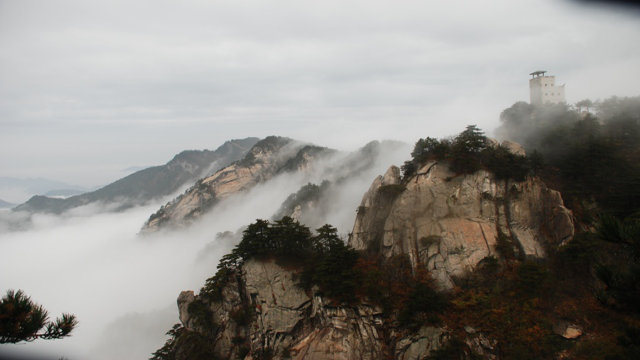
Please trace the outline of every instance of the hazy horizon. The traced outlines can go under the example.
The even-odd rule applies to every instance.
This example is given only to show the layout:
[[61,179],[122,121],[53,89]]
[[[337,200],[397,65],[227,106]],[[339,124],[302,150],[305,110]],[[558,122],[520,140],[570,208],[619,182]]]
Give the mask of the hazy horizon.
[[0,1],[0,108],[1,176],[49,178],[86,187],[101,186],[122,177],[122,168],[163,164],[184,149],[214,149],[227,139],[279,135],[343,150],[353,150],[371,140],[393,139],[412,143],[419,137],[453,135],[471,123],[489,132],[498,125],[499,112],[517,101],[528,101],[528,73],[541,68],[556,76],[557,83],[566,83],[567,101],[639,95],[640,49],[632,45],[640,33],[637,9],[591,5],[568,0],[467,2],[457,3],[426,1],[389,2],[385,1],[321,2],[279,1],[271,4],[256,1],[212,2],[114,1],[99,3],[74,0],[38,1]]

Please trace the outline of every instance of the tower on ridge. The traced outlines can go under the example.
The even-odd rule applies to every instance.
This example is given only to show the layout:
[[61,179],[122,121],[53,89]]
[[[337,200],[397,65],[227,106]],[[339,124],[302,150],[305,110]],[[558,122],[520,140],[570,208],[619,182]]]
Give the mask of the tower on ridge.
[[565,85],[557,86],[555,84],[555,76],[549,76],[545,75],[546,71],[535,71],[529,74],[533,77],[529,80],[530,92],[530,103],[533,105],[537,105],[555,103],[565,103]]

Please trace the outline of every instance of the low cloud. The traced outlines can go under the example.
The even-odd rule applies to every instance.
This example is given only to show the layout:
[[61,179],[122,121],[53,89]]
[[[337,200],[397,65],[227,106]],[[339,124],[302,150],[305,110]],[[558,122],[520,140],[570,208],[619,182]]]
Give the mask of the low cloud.
[[[36,214],[29,216],[13,213],[16,221],[30,219],[29,225],[18,230],[0,229],[0,290],[21,289],[46,308],[54,318],[64,312],[76,314],[80,322],[70,338],[6,346],[1,351],[22,354],[44,354],[73,359],[145,359],[165,342],[164,334],[178,319],[175,301],[181,290],[192,289],[198,291],[206,279],[215,273],[218,259],[232,248],[238,239],[238,231],[258,218],[269,219],[289,195],[309,182],[320,183],[323,179],[339,183],[324,201],[328,204],[317,215],[317,222],[334,224],[344,236],[351,231],[356,209],[374,177],[383,173],[392,164],[400,165],[408,156],[410,144],[379,145],[370,165],[357,171],[335,165],[345,163],[345,154],[316,163],[306,171],[282,174],[245,192],[222,201],[192,226],[142,236],[138,235],[141,226],[162,203],[132,208],[122,212],[105,212],[105,208],[95,204],[74,209],[59,216]],[[234,236],[219,236],[229,230]]]

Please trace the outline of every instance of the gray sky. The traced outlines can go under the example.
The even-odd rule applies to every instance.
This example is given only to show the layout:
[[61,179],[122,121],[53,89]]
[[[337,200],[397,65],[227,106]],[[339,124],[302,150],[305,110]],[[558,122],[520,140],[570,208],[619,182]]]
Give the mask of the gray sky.
[[559,83],[566,83],[567,101],[573,103],[582,99],[640,95],[640,21],[638,10],[587,7],[563,0],[429,1],[306,1],[300,0],[246,1],[164,0],[144,1],[62,1],[0,0],[0,176],[30,177],[41,176],[86,186],[105,184],[123,176],[123,169],[133,166],[162,164],[183,149],[215,148],[227,139],[251,136],[282,135],[342,149],[354,149],[373,139],[396,139],[413,143],[418,137],[451,135],[474,123],[489,131],[498,125],[499,112],[519,100],[528,100],[528,72],[540,69],[550,71]]

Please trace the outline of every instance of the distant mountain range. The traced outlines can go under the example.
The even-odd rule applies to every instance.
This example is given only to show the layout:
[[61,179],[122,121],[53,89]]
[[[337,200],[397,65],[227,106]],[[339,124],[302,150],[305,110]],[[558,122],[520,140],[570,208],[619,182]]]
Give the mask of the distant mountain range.
[[[189,150],[181,152],[164,165],[151,167],[143,169],[116,181],[97,190],[65,198],[61,198],[38,195],[34,196],[25,203],[13,208],[18,211],[53,213],[60,213],[81,206],[93,203],[109,206],[116,210],[124,209],[172,194],[184,186],[199,178],[228,165],[242,158],[259,139],[252,137],[248,138],[228,141],[213,151],[207,150]],[[48,193],[52,196],[64,196],[64,193]]]

